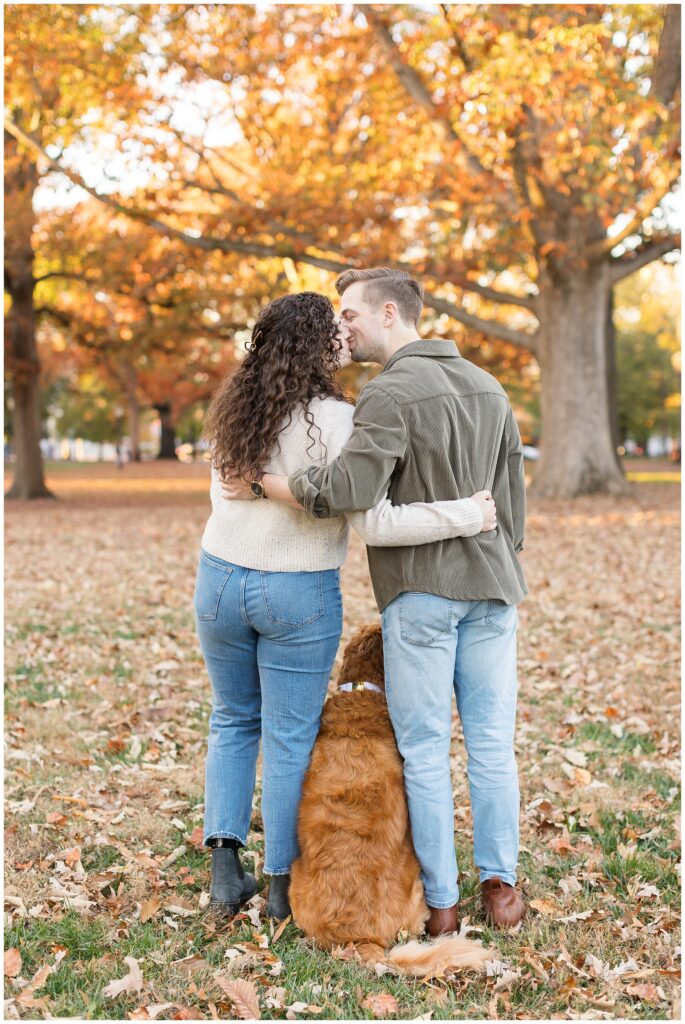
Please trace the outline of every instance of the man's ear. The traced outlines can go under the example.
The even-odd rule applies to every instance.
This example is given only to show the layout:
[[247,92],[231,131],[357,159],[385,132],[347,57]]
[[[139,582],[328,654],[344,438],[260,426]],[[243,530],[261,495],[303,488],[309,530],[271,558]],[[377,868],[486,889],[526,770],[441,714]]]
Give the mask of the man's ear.
[[388,327],[392,325],[397,318],[398,314],[398,306],[393,302],[386,302],[384,305],[384,326]]

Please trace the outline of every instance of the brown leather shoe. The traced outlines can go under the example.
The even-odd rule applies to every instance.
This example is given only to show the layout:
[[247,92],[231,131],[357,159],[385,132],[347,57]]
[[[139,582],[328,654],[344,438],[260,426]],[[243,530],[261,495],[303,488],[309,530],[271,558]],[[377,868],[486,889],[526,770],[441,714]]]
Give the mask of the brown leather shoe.
[[525,913],[525,905],[522,893],[518,888],[502,881],[502,879],[496,876],[481,883],[482,902],[486,920],[490,924],[500,928],[509,928],[519,924]]
[[457,909],[457,903],[452,908],[433,908],[429,907],[430,915],[426,923],[425,928],[427,934],[432,937],[436,937],[458,931],[460,925],[460,921]]

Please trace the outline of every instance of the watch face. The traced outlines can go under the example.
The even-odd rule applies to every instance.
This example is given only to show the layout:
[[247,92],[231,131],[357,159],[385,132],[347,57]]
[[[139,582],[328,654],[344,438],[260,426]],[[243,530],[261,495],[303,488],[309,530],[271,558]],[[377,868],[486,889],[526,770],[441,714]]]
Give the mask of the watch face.
[[250,486],[253,494],[257,497],[263,497],[263,487],[261,483],[256,482],[252,482]]

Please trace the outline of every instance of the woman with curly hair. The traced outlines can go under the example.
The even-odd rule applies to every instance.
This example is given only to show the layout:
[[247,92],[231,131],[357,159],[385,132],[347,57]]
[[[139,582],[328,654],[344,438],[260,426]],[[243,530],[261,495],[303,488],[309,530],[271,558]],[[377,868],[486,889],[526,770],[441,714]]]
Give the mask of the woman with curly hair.
[[[206,765],[204,844],[212,849],[211,905],[231,915],[258,890],[254,876],[244,872],[237,851],[246,844],[251,815],[260,738],[263,746],[262,813],[265,837],[264,874],[272,876],[266,913],[278,919],[290,914],[287,896],[290,866],[298,854],[296,823],[303,779],[313,747],[342,628],[342,604],[339,569],[345,560],[350,523],[370,546],[402,546],[473,534],[494,527],[494,506],[480,493],[468,499],[393,507],[386,497],[373,510],[325,519],[310,517],[302,508],[263,499],[258,480],[264,471],[286,475],[306,464],[324,465],[337,456],[351,433],[353,406],[346,401],[335,373],[351,359],[330,300],[314,292],[305,292],[274,299],[259,313],[242,366],[222,383],[209,408],[205,431],[212,444],[211,514],[202,538],[195,594],[196,625],[213,692]],[[226,500],[221,482],[238,477],[245,481],[244,500]]]

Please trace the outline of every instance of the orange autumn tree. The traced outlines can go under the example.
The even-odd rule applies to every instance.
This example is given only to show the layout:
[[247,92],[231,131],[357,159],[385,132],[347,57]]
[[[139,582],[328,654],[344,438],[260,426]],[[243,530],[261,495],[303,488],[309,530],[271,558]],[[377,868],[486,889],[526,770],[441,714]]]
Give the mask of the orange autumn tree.
[[[218,5],[156,8],[164,70],[133,132],[155,167],[158,186],[136,202],[85,183],[103,202],[200,251],[306,263],[334,273],[350,265],[388,264],[408,268],[426,283],[426,307],[484,335],[533,352],[541,368],[543,453],[533,485],[539,493],[561,496],[625,489],[610,429],[608,322],[613,284],[679,244],[661,205],[678,177],[680,20],[676,6],[581,5],[297,6]],[[8,130],[36,152],[35,138],[10,124]],[[51,166],[82,182],[61,160]]]
[[274,266],[257,277],[239,259],[200,255],[127,217],[114,215],[92,200],[70,211],[43,213],[36,230],[38,282],[36,289],[36,317],[44,330],[39,332],[40,351],[48,353],[53,378],[58,373],[60,356],[72,371],[95,375],[108,390],[118,394],[127,411],[133,457],[137,459],[140,407],[153,406],[160,416],[162,428],[160,457],[174,458],[174,427],[186,408],[206,398],[239,358],[239,338],[277,282]]
[[48,167],[35,150],[21,145],[8,126],[27,131],[42,146],[58,153],[78,139],[91,146],[104,128],[121,128],[124,119],[130,119],[137,106],[139,61],[142,51],[140,35],[150,13],[91,5],[36,4],[6,4],[4,9],[5,41],[5,291],[9,299],[5,339],[5,362],[12,398],[13,441],[16,458],[13,482],[7,497],[25,498],[52,497],[45,484],[39,443],[41,431],[39,378],[40,368],[36,340],[34,245],[33,232],[35,222],[34,197]]

